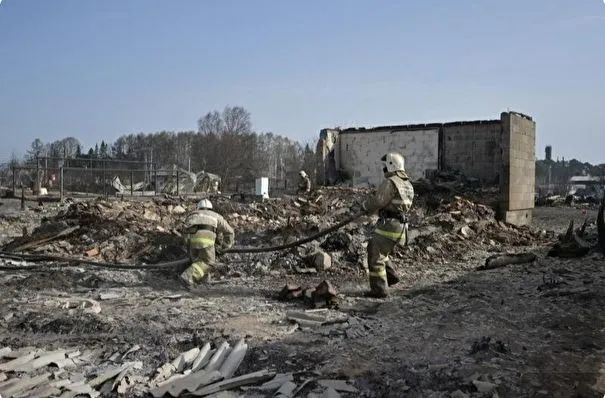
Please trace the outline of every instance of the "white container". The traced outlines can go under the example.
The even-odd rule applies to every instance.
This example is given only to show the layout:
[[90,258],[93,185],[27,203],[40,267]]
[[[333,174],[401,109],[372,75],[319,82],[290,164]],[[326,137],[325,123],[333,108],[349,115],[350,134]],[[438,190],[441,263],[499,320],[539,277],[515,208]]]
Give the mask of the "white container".
[[255,193],[256,195],[261,196],[266,199],[267,198],[269,198],[268,191],[269,193],[269,179],[266,177],[256,178]]

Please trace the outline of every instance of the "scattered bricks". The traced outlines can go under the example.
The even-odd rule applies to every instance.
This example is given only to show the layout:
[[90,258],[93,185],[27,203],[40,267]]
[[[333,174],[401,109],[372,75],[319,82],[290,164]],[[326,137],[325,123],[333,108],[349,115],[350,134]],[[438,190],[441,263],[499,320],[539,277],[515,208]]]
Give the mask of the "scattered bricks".
[[314,298],[314,296],[315,288],[308,288],[303,291],[303,296],[305,300],[313,300]]
[[297,285],[291,284],[286,284],[279,294],[279,298],[283,300],[290,300],[302,297],[303,295],[303,291],[301,287]]
[[99,255],[99,249],[95,247],[96,248],[92,248],[85,251],[84,255],[87,257],[94,257],[98,255]]
[[310,255],[305,258],[305,262],[316,269],[321,272],[331,268],[332,266],[332,261],[331,257],[328,253],[321,251],[316,251]]
[[324,305],[330,307],[335,306],[335,298],[337,297],[338,293],[332,284],[329,281],[325,280],[315,288],[311,294],[311,298],[313,302],[314,307],[317,308],[321,307]]

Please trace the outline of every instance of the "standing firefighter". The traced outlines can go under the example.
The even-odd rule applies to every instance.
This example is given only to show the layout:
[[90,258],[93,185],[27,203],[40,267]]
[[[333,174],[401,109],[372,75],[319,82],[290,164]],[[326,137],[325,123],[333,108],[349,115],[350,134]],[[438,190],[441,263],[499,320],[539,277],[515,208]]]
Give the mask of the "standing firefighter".
[[307,174],[303,169],[299,173],[300,177],[300,181],[298,185],[298,189],[297,193],[302,194],[309,193],[311,189],[311,183],[310,179]]
[[219,251],[230,248],[234,242],[234,230],[221,215],[212,210],[212,203],[207,199],[203,199],[197,205],[197,210],[189,214],[185,222],[185,230],[189,253],[192,263],[180,276],[182,280],[189,288],[206,276],[210,267],[214,266],[216,254],[215,250],[218,242]]
[[378,188],[376,192],[362,203],[362,208],[368,213],[378,212],[379,218],[372,237],[367,247],[370,289],[370,296],[383,298],[388,296],[388,286],[396,284],[399,280],[389,263],[389,255],[397,244],[407,244],[407,213],[412,205],[414,196],[414,189],[405,170],[405,163],[404,158],[401,154],[394,152],[389,152],[380,159],[384,164],[383,172],[386,179]]

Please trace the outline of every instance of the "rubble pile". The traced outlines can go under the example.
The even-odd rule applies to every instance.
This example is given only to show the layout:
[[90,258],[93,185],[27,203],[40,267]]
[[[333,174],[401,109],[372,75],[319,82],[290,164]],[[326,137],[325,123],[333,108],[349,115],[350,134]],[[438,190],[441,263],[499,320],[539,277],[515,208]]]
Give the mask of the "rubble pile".
[[[9,243],[2,249],[47,254],[82,255],[107,261],[152,263],[177,259],[185,255],[183,241],[178,228],[186,213],[194,208],[195,201],[167,197],[148,201],[126,201],[102,199],[72,203],[55,217],[44,220],[38,229]],[[397,257],[407,259],[430,260],[463,258],[471,249],[497,249],[499,244],[527,246],[553,238],[548,233],[536,231],[528,227],[519,228],[497,221],[492,208],[448,192],[418,195],[410,214],[409,247],[397,249]],[[224,196],[211,196],[214,207],[236,229],[237,246],[264,247],[290,243],[326,228],[350,215],[353,203],[361,200],[369,190],[330,187],[319,189],[304,197],[289,196],[246,203]],[[264,274],[286,270],[300,272],[304,267],[306,257],[321,248],[325,253],[316,256],[319,266],[313,266],[317,271],[359,269],[365,258],[365,243],[371,234],[376,215],[352,223],[333,233],[299,249],[249,255],[230,255],[228,261],[243,264],[232,269],[233,273]]]
[[[357,388],[343,380],[317,379],[317,377],[306,378],[301,374],[286,373],[280,374],[271,369],[262,369],[243,374],[240,369],[248,352],[248,345],[244,339],[239,339],[234,345],[225,340],[213,346],[210,341],[181,353],[171,361],[163,364],[155,369],[137,358],[142,349],[139,345],[127,345],[117,352],[98,349],[60,348],[49,351],[31,346],[13,350],[9,347],[0,348],[0,397],[63,397],[88,396],[92,398],[104,396],[167,397],[242,396],[246,391],[264,396],[293,396],[304,391],[316,391],[321,394],[333,389],[332,396],[339,396],[336,392],[357,392]],[[292,313],[287,317],[298,324],[314,326],[323,322],[306,320],[324,318],[303,313]]]
[[0,396],[42,396],[49,397],[85,395],[92,397],[106,396],[113,393],[135,396],[144,396],[148,393],[155,397],[171,396],[176,398],[187,392],[192,396],[204,396],[269,381],[276,373],[267,369],[239,376],[235,375],[246,354],[249,346],[241,339],[233,347],[226,341],[213,349],[210,342],[182,353],[172,361],[163,365],[149,378],[143,371],[143,362],[131,360],[141,348],[137,345],[130,347],[124,352],[117,352],[101,360],[101,364],[95,364],[99,353],[93,350],[86,350],[82,352],[77,348],[46,351],[32,347],[25,347],[14,351],[9,347],[0,348]]
[[[475,203],[459,196],[454,196],[452,201],[442,203],[437,210],[423,217],[417,215],[418,224],[411,225],[413,240],[408,250],[399,250],[397,256],[418,259],[435,259],[436,256],[444,259],[461,258],[470,250],[485,248],[495,249],[499,245],[529,246],[539,243],[543,243],[554,238],[554,234],[536,230],[530,227],[517,227],[497,220],[493,209],[484,205]],[[417,213],[423,209],[415,209]]]
[[[159,257],[170,256],[170,251],[181,244],[179,234],[175,229],[182,216],[186,211],[184,207],[179,205],[159,205],[152,201],[126,201],[97,199],[93,201],[72,203],[66,209],[50,219],[43,219],[41,225],[30,234],[18,238],[4,246],[3,250],[28,251],[36,253],[82,255],[110,261],[151,261]],[[174,257],[182,256],[181,252]]]
[[[240,230],[261,229],[297,226],[301,229],[312,229],[323,220],[327,221],[347,213],[355,201],[359,200],[370,191],[365,189],[330,187],[323,187],[312,192],[306,197],[287,196],[259,201],[246,202],[240,201],[236,194],[232,199],[221,196],[209,198],[213,201],[214,208],[230,222],[234,228]],[[312,224],[307,226],[301,225],[305,223]]]

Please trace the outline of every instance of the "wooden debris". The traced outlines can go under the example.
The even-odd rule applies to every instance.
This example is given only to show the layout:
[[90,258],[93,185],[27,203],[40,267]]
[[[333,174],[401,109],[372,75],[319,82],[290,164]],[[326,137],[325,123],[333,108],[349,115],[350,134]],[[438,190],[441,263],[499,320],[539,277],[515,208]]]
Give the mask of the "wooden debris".
[[302,312],[292,311],[288,311],[286,314],[286,318],[297,323],[301,326],[312,327],[321,326],[327,319],[324,317],[313,315]]
[[124,295],[120,292],[113,292],[109,291],[111,292],[105,292],[99,293],[99,297],[98,295],[99,300],[107,300],[118,299],[122,297]]
[[537,256],[532,253],[522,253],[518,254],[501,254],[493,255],[487,258],[484,265],[477,267],[477,270],[487,270],[505,267],[505,266],[515,264],[521,264],[530,263],[536,260]]
[[191,393],[192,396],[197,397],[201,397],[238,387],[248,385],[255,384],[259,382],[267,380],[273,377],[276,374],[266,369],[259,371],[215,383],[202,388]]
[[87,298],[73,297],[62,299],[58,299],[63,302],[61,308],[66,309],[71,309],[80,308],[84,310],[84,313],[90,313],[97,314],[101,312],[101,307],[99,303],[95,300]]

